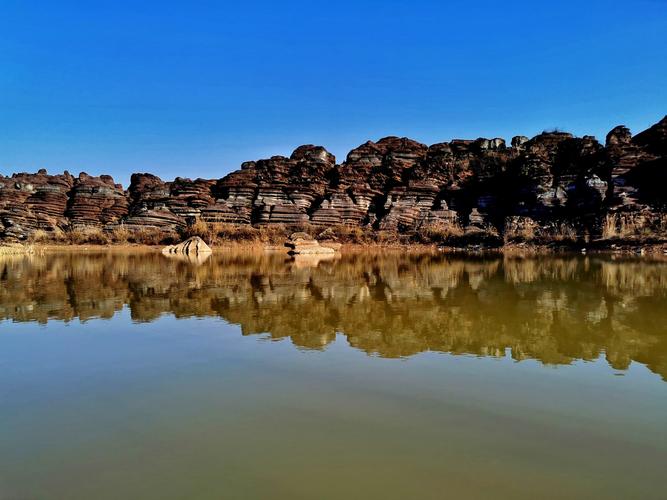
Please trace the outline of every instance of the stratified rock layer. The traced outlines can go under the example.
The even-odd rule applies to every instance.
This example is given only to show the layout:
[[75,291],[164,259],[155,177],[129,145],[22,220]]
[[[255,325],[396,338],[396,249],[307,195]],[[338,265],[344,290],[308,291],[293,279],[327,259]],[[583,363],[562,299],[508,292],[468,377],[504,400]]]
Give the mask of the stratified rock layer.
[[309,224],[325,228],[338,225],[362,226],[374,230],[417,234],[425,229],[455,227],[462,231],[503,233],[508,228],[518,233],[567,226],[579,236],[600,235],[605,221],[614,220],[655,231],[667,210],[667,117],[634,137],[626,127],[619,126],[610,131],[603,146],[592,136],[577,137],[565,132],[544,132],[531,139],[517,135],[508,144],[502,139],[453,140],[428,146],[407,138],[391,137],[367,142],[349,152],[343,164],[337,164],[334,156],[321,146],[309,145],[299,146],[289,157],[279,156],[244,163],[240,169],[218,180],[177,178],[169,183],[149,173],[133,174],[127,191],[108,176],[93,177],[83,173],[76,178],[67,173],[52,176],[43,171],[0,177],[0,239],[23,240],[38,230],[50,232],[91,227],[110,229],[121,225],[130,230],[152,229],[173,232],[195,222],[295,226]]

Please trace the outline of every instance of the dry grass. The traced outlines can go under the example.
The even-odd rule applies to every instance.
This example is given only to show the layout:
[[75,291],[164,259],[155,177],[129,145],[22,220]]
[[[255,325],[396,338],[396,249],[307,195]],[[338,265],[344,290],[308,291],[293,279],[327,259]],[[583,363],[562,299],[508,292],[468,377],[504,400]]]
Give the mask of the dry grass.
[[617,214],[609,214],[604,219],[602,227],[602,239],[631,239],[643,234],[645,227],[643,223],[632,216]]
[[148,228],[136,230],[129,229],[122,224],[110,230],[105,230],[99,227],[85,227],[75,228],[65,232],[61,231],[52,233],[45,232],[45,236],[41,234],[35,235],[39,239],[34,239],[35,234],[32,241],[42,243],[46,242],[63,243],[73,245],[101,245],[122,244],[159,245],[164,245],[176,243],[180,241],[179,235],[175,232],[171,232],[156,228]]
[[52,237],[47,231],[41,229],[37,229],[31,233],[28,239],[31,243],[42,243],[54,240]]
[[210,245],[223,245],[231,243],[270,244],[282,244],[293,232],[304,232],[319,239],[330,239],[349,244],[390,244],[399,242],[400,238],[396,233],[385,231],[376,231],[370,228],[363,228],[358,226],[340,225],[324,228],[308,224],[289,225],[277,224],[263,225],[256,227],[247,224],[209,223],[200,219],[185,228],[180,234],[183,239],[195,236],[199,236]]
[[32,254],[34,253],[34,249],[33,245],[13,244],[4,244],[0,246],[0,255],[21,255]]
[[442,223],[423,225],[418,232],[418,238],[422,243],[437,244],[444,244],[450,242],[455,239],[460,238],[466,234],[464,230],[458,223]]
[[536,223],[532,219],[515,217],[508,217],[505,223],[503,234],[504,242],[507,243],[520,241],[527,242],[535,240],[539,229]]
[[29,236],[27,241],[32,244],[37,244],[52,243],[65,242],[67,239],[66,233],[60,228],[56,227],[49,231],[38,229],[32,232]]
[[608,214],[602,222],[602,239],[607,240],[623,240],[644,241],[652,239],[664,239],[667,232],[667,216],[663,215],[658,215],[616,214]]
[[565,222],[554,222],[541,226],[532,219],[524,217],[509,217],[506,221],[503,234],[505,244],[517,242],[532,242],[538,244],[561,243],[574,243],[578,241],[578,234],[577,230],[571,223]]
[[310,224],[288,225],[276,224],[264,225],[257,227],[245,224],[211,223],[202,220],[198,220],[182,230],[180,236],[184,239],[195,236],[200,237],[210,245],[223,245],[231,243],[282,244],[292,232],[304,232],[318,239],[328,239],[337,241],[344,244],[361,245],[380,245],[384,246],[405,245],[412,243],[423,244],[444,244],[465,237],[465,231],[460,225],[453,223],[444,223],[422,226],[419,231],[409,234],[401,234],[394,231],[377,230],[370,227],[342,224],[324,228]]
[[245,224],[215,223],[208,223],[200,219],[183,229],[180,234],[181,238],[185,239],[196,236],[201,238],[210,245],[223,245],[227,243],[283,243],[289,234],[297,230],[295,227],[291,231],[282,225],[277,225],[263,226],[258,228]]
[[[421,245],[461,246],[478,244],[487,245],[494,236],[493,245],[502,244],[502,240],[489,229],[476,232],[464,228],[454,222],[443,222],[422,225],[415,231],[404,233],[374,229],[368,226],[349,225],[343,224],[325,227],[308,224],[290,225],[274,224],[255,226],[247,224],[209,223],[200,218],[178,232],[152,227],[138,229],[121,224],[111,227],[79,227],[64,231],[60,228],[35,230],[26,241],[31,244],[108,245],[114,244],[165,245],[177,243],[192,236],[199,236],[212,246],[223,246],[232,244],[267,245],[281,245],[292,232],[305,232],[318,239],[328,239],[351,245],[403,246],[412,244]],[[602,221],[601,229],[602,240],[611,241],[624,239],[633,244],[659,240],[667,240],[667,215],[646,213],[639,214],[619,213],[607,215]],[[528,242],[539,246],[555,243],[569,244],[583,241],[588,233],[580,234],[574,225],[565,221],[553,221],[542,226],[531,219],[520,217],[507,218],[502,235],[505,244],[509,246],[515,242]]]
[[618,237],[618,231],[617,216],[614,214],[608,214],[605,218],[602,224],[602,239],[614,239]]
[[111,240],[115,243],[128,243],[131,236],[131,231],[126,228],[124,224],[121,223],[120,225],[116,227],[111,231],[110,236]]
[[213,224],[209,225],[205,220],[199,219],[193,223],[189,225],[182,231],[182,235],[184,239],[190,238],[196,236],[201,238],[210,244],[212,237],[212,228]]
[[153,246],[158,245],[168,245],[177,243],[181,241],[179,234],[175,232],[167,231],[157,228],[144,228],[137,230],[128,230],[127,243]]
[[568,223],[558,223],[549,231],[548,235],[552,241],[563,242],[577,242],[577,232],[575,227]]
[[102,245],[108,245],[110,242],[110,238],[101,228],[95,227],[83,227],[81,228],[75,228],[65,232],[65,239],[67,243],[77,245],[85,244]]

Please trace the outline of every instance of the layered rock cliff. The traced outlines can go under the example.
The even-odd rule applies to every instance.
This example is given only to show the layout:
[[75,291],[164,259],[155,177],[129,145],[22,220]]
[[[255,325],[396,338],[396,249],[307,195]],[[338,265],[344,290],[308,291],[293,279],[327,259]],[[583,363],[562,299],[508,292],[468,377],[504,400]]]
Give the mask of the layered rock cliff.
[[297,226],[307,224],[323,228],[341,225],[362,226],[370,230],[417,234],[428,229],[455,227],[463,234],[487,234],[510,239],[516,237],[563,236],[564,226],[571,238],[592,238],[629,232],[663,238],[667,229],[667,117],[634,137],[623,125],[612,129],[603,145],[591,136],[577,137],[560,131],[545,132],[533,138],[514,137],[509,145],[501,138],[453,141],[428,146],[407,138],[389,137],[363,144],[349,152],[345,161],[338,165],[334,156],[321,146],[307,145],[298,147],[289,158],[281,156],[243,163],[241,169],[216,180],[178,178],[168,183],[149,173],[134,174],[126,191],[109,176],[95,177],[82,173],[76,178],[69,174],[49,175],[46,171],[0,176],[0,239],[24,240],[39,229],[48,233],[93,227],[110,230],[121,225],[129,230],[151,228],[175,232],[194,222]]

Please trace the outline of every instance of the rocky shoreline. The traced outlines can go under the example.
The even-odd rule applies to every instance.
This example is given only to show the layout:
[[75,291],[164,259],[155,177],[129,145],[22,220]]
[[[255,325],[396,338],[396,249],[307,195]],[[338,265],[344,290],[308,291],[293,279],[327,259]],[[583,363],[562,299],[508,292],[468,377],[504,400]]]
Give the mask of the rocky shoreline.
[[200,236],[209,243],[239,242],[272,244],[297,230],[322,239],[355,244],[378,245],[434,245],[455,248],[491,248],[525,246],[534,248],[605,249],[645,248],[665,251],[667,238],[667,117],[634,137],[626,127],[619,126],[610,131],[603,146],[592,136],[577,137],[561,131],[544,132],[533,138],[515,136],[508,147],[503,139],[455,140],[428,146],[407,138],[389,137],[354,148],[341,164],[322,146],[300,145],[289,158],[281,156],[244,163],[240,169],[216,180],[177,178],[169,183],[149,173],[134,174],[127,190],[107,176],[36,173],[20,173],[0,178],[0,241],[41,243],[174,243],[191,236]]

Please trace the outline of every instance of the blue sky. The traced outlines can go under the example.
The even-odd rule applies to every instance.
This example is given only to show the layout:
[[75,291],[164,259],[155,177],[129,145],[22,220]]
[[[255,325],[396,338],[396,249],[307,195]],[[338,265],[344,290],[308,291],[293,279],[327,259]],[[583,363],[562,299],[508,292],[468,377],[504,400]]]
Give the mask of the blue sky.
[[390,135],[408,136],[426,143],[483,136],[535,135],[544,129],[558,127],[580,135],[591,133],[603,140],[607,131],[621,122],[637,133],[667,114],[667,0],[518,2],[464,1],[342,1],[252,2],[188,1],[60,1],[0,0],[0,173],[37,170],[109,173],[126,186],[131,172],[151,171],[166,179],[181,176],[218,178],[239,167],[241,161],[289,153],[301,143],[323,144],[342,161],[346,152],[364,141]]

